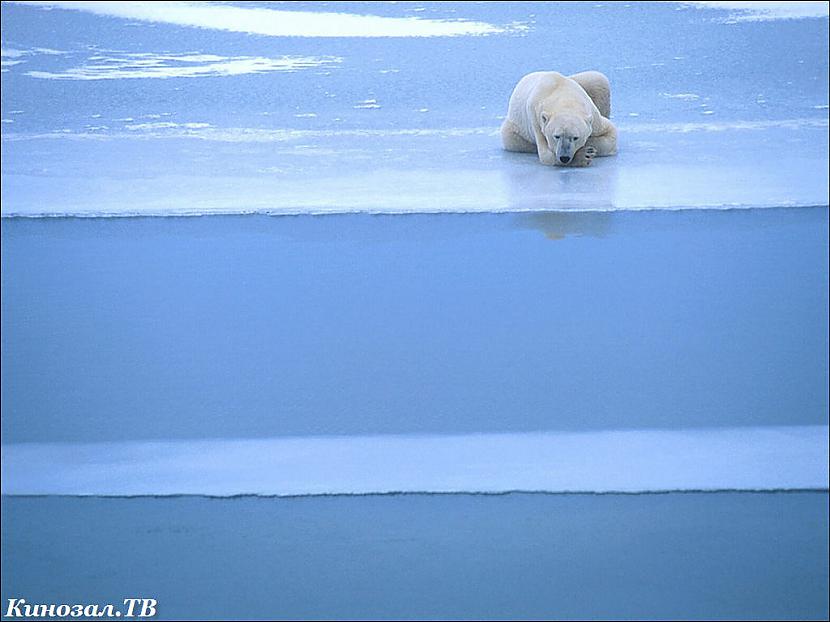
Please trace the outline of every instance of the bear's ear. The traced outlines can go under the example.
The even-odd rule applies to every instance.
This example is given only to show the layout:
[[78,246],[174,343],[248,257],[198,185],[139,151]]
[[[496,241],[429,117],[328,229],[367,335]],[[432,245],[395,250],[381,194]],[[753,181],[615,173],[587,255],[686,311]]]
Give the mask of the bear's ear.
[[542,125],[546,125],[548,123],[549,119],[549,117],[547,113],[543,112],[541,114],[541,121]]

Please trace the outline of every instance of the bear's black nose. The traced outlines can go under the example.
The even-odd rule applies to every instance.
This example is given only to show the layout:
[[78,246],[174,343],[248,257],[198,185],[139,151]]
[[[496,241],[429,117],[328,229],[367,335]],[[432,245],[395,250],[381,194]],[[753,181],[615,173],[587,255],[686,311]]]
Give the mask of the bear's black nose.
[[567,156],[560,156],[560,161],[565,164],[569,162],[571,158]]

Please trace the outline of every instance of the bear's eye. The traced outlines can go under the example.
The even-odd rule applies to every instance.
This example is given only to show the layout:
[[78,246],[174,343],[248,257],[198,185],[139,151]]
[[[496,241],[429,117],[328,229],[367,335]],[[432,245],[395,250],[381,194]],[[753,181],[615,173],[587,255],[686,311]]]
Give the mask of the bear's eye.
[[558,140],[562,137],[559,135],[554,135],[553,138],[556,140]]

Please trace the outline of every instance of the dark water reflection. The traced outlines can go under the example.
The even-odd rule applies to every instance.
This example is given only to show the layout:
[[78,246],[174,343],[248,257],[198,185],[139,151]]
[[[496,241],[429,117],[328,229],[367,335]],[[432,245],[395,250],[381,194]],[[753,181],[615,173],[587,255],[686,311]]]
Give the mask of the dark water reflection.
[[375,433],[428,433],[828,423],[828,225],[826,208],[718,211],[380,216],[246,217],[4,220],[2,228],[2,397],[4,442]]

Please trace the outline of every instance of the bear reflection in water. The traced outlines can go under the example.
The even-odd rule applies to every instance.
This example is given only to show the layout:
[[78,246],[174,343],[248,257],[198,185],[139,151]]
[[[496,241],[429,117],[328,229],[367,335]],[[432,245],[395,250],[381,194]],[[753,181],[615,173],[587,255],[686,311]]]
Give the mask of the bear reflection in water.
[[583,236],[602,237],[609,234],[617,203],[618,169],[615,162],[607,160],[589,168],[552,170],[547,167],[540,167],[536,162],[522,158],[520,154],[505,153],[506,162],[500,172],[508,207],[523,214],[517,215],[517,223],[519,227],[539,229],[549,238],[555,240],[571,236]]
[[548,212],[526,213],[517,216],[516,227],[540,230],[549,240],[561,240],[567,237],[582,236],[602,238],[612,234],[614,213],[593,211],[573,212],[559,211],[561,212]]

